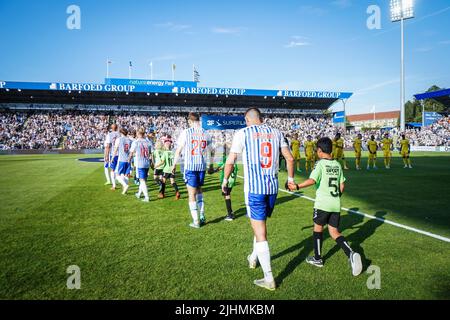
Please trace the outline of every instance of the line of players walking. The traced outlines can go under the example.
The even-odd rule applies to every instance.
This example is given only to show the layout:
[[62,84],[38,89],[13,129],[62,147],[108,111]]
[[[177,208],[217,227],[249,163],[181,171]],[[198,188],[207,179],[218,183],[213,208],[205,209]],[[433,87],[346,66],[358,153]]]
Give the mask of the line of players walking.
[[174,160],[174,153],[172,149],[173,142],[171,136],[165,136],[161,140],[154,143],[152,137],[146,136],[145,129],[141,128],[136,132],[129,132],[124,128],[120,128],[114,123],[111,127],[111,131],[107,134],[104,145],[105,149],[104,160],[105,166],[104,170],[106,181],[105,185],[112,185],[111,190],[116,190],[116,180],[122,185],[122,194],[126,195],[129,188],[129,179],[134,171],[134,183],[140,186],[135,196],[145,202],[149,202],[149,198],[147,182],[150,168],[154,168],[154,174],[153,178],[159,189],[159,193],[158,198],[164,198],[167,182],[172,186],[175,192],[175,200],[180,199],[180,193],[172,168]]
[[[392,151],[395,151],[393,139],[386,133],[381,141],[377,142],[374,135],[365,143],[368,151],[367,170],[374,169],[378,169],[376,162],[378,150],[383,150],[384,163],[385,169],[390,169],[391,165]],[[305,156],[305,168],[306,172],[311,171],[318,160],[317,151],[317,140],[313,140],[312,136],[308,135],[306,140],[303,144]],[[337,133],[335,137],[332,141],[333,145],[332,154],[333,159],[339,161],[345,170],[349,170],[344,152],[344,139],[342,139],[341,134]],[[398,149],[403,160],[404,168],[412,169],[410,154],[410,142],[403,133],[399,142]],[[291,150],[294,158],[296,171],[301,172],[301,154],[300,149],[302,145],[298,138],[298,134],[294,134],[290,143]],[[355,160],[356,170],[361,170],[361,162],[363,146],[363,139],[360,133],[353,141],[353,147],[355,154]]]
[[[138,130],[134,142],[125,129],[121,129],[119,135],[117,125],[113,125],[105,140],[105,175],[114,190],[116,178],[122,185],[124,195],[128,190],[128,176],[131,172],[132,159],[139,185],[138,199],[144,194],[144,201],[149,201],[147,182],[149,170],[154,162],[155,178],[160,187],[160,197],[163,197],[165,184],[170,181],[179,198],[179,192],[174,177],[179,160],[183,158],[181,170],[188,193],[188,203],[192,222],[188,226],[198,229],[206,223],[203,189],[206,172],[212,173],[222,170],[221,187],[229,214],[227,218],[233,219],[230,196],[237,174],[237,158],[241,156],[244,173],[244,193],[246,209],[253,232],[253,250],[247,257],[248,267],[253,269],[260,265],[265,278],[253,281],[255,285],[270,290],[276,290],[276,285],[271,266],[271,259],[266,222],[273,214],[279,189],[278,175],[280,156],[286,160],[288,176],[285,188],[293,191],[315,185],[317,189],[313,215],[314,256],[306,258],[306,262],[316,267],[323,267],[322,249],[324,226],[327,225],[331,237],[347,256],[353,275],[357,277],[362,271],[361,256],[351,248],[345,237],[339,232],[341,200],[345,179],[341,165],[336,159],[343,158],[343,149],[339,137],[335,142],[335,160],[332,155],[333,143],[328,137],[321,137],[315,145],[316,151],[308,152],[309,167],[312,171],[310,178],[300,184],[294,182],[294,159],[287,140],[279,130],[266,125],[259,109],[251,108],[245,113],[246,127],[236,132],[228,155],[215,170],[211,160],[211,137],[201,126],[199,114],[190,113],[188,119],[189,128],[184,130],[178,139],[175,154],[171,150],[172,141],[170,137],[164,137],[162,141],[164,147],[157,143],[153,150],[153,142],[145,136],[145,129]],[[308,148],[314,145],[309,138]],[[316,160],[316,154],[318,159],[316,166],[311,162]]]

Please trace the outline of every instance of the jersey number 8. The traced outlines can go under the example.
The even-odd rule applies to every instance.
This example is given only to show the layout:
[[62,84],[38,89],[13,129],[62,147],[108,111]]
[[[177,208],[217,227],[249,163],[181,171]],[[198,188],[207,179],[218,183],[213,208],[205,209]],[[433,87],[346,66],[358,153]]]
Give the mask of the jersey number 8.
[[148,157],[149,159],[149,149],[147,147],[141,146],[140,150],[141,154],[142,157],[147,159]]

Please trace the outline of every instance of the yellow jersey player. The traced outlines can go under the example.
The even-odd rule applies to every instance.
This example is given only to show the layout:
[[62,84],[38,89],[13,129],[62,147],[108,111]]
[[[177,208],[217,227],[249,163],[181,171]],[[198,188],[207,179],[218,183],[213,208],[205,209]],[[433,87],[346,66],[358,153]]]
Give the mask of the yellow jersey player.
[[308,172],[308,170],[313,170],[315,161],[315,144],[313,140],[312,142],[312,137],[313,136],[309,135],[307,137],[307,141],[304,142],[306,160],[305,163],[306,172]]
[[377,169],[376,163],[376,159],[378,147],[378,143],[375,141],[375,137],[376,136],[372,135],[370,140],[367,142],[368,152],[369,150],[369,155],[367,167],[367,170],[370,170],[370,165],[373,164],[373,169]]
[[384,137],[381,142],[384,155],[384,161],[385,167],[386,169],[390,169],[391,159],[391,155],[392,157],[391,151],[393,143],[393,140],[389,138],[389,134],[387,132],[384,136]]
[[410,157],[410,143],[408,139],[407,140],[405,134],[402,134],[402,138],[400,141],[400,153],[403,159],[404,164],[404,168],[408,168],[412,169],[412,167]]
[[301,172],[300,165],[300,161],[301,157],[300,152],[300,142],[298,139],[298,135],[296,132],[293,136],[293,138],[291,141],[291,146],[292,154],[294,158],[294,169],[298,171],[299,172]]
[[336,158],[336,139],[333,139],[332,142],[332,154],[331,154],[334,161]]
[[314,143],[314,159],[316,163],[319,159],[317,152],[317,143],[320,138],[320,136],[317,136],[315,140],[313,141]]
[[334,157],[334,159],[341,163],[345,170],[349,170],[348,169],[344,153],[344,141],[341,137],[341,133],[337,133],[334,140],[333,141],[333,146],[335,146]]
[[358,134],[356,138],[355,138],[353,142],[353,146],[355,153],[356,170],[361,170],[361,162],[362,144],[362,135],[360,134]]

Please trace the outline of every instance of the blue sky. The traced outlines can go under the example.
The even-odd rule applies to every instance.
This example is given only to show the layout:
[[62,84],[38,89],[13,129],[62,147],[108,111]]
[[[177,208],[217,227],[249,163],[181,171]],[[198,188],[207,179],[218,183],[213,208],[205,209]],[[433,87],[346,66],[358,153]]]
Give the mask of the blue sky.
[[[118,0],[28,0],[0,0],[0,28],[2,35],[0,54],[0,79],[13,81],[103,82],[106,71],[106,58],[113,60],[110,71],[112,77],[128,77],[128,61],[133,61],[133,78],[150,78],[149,62],[153,61],[155,79],[171,79],[171,62],[177,65],[176,80],[192,80],[192,65],[197,64],[203,86],[279,89],[349,91],[356,93],[346,106],[349,114],[370,112],[374,105],[378,111],[399,109],[400,25],[389,22],[389,0],[340,0],[216,1],[210,0],[186,1]],[[435,84],[442,87],[450,87],[450,4],[447,0],[415,0],[416,19],[406,21],[406,89],[407,99]],[[67,7],[73,3],[81,8],[81,30],[70,30],[66,27]],[[378,5],[381,10],[381,30],[369,30],[365,24],[369,16],[366,12],[368,5]]]

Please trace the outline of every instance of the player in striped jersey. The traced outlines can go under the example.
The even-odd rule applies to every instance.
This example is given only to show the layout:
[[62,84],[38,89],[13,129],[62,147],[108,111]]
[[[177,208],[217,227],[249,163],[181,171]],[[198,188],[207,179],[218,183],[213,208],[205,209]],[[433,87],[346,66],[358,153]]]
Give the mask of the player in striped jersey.
[[190,113],[188,118],[189,128],[184,130],[179,136],[173,164],[172,171],[175,175],[176,170],[176,166],[182,152],[184,160],[184,178],[187,188],[189,196],[189,205],[190,211],[193,221],[190,226],[198,229],[201,225],[206,223],[204,208],[204,203],[202,187],[204,183],[205,173],[207,169],[207,159],[211,143],[211,139],[208,133],[201,127],[200,116],[196,113]]
[[233,171],[238,155],[242,155],[244,171],[244,188],[247,211],[254,234],[253,252],[247,258],[250,268],[255,268],[258,260],[265,274],[263,279],[254,281],[255,285],[271,290],[275,290],[276,286],[271,268],[270,253],[267,237],[266,220],[273,212],[278,191],[279,156],[280,150],[286,160],[288,175],[288,181],[292,183],[294,179],[294,159],[288,144],[280,131],[263,124],[263,120],[260,110],[256,108],[250,108],[245,115],[247,127],[238,131],[234,136],[232,146],[226,163],[222,190],[225,192],[228,185],[228,181]]
[[116,180],[115,171],[117,164],[117,157],[113,157],[113,149],[115,145],[116,139],[119,138],[118,126],[114,123],[111,127],[111,131],[106,136],[104,144],[105,150],[104,156],[105,168],[105,176],[107,177],[107,181],[104,185],[112,184],[112,190],[115,190],[116,186]]
[[130,151],[129,158],[130,162],[134,154],[136,157],[136,167],[137,176],[139,180],[139,191],[135,195],[139,200],[143,192],[144,196],[143,202],[149,202],[148,188],[146,183],[148,176],[149,169],[151,164],[151,160],[150,156],[152,152],[152,146],[150,142],[145,138],[145,130],[142,128],[137,131],[137,139],[132,144]]
[[114,148],[114,152],[113,157],[118,156],[118,165],[116,168],[116,177],[119,182],[123,188],[122,194],[125,195],[129,188],[128,184],[129,180],[128,181],[128,176],[130,172],[131,165],[129,159],[129,153],[131,146],[132,141],[127,137],[128,133],[127,129],[121,128],[120,131],[121,136],[116,140]]
[[105,134],[104,147],[104,172],[106,180],[105,184],[103,185],[111,185],[111,181],[109,169],[110,148],[111,145],[109,141],[110,131],[109,132],[109,127],[108,125],[106,136]]
[[[134,161],[134,157],[130,163],[130,172],[129,177],[133,176],[133,179],[136,186],[138,184],[138,180],[136,176],[136,170]],[[131,145],[136,139],[136,130],[130,130],[129,133],[128,137],[131,141],[130,147],[131,149]]]

